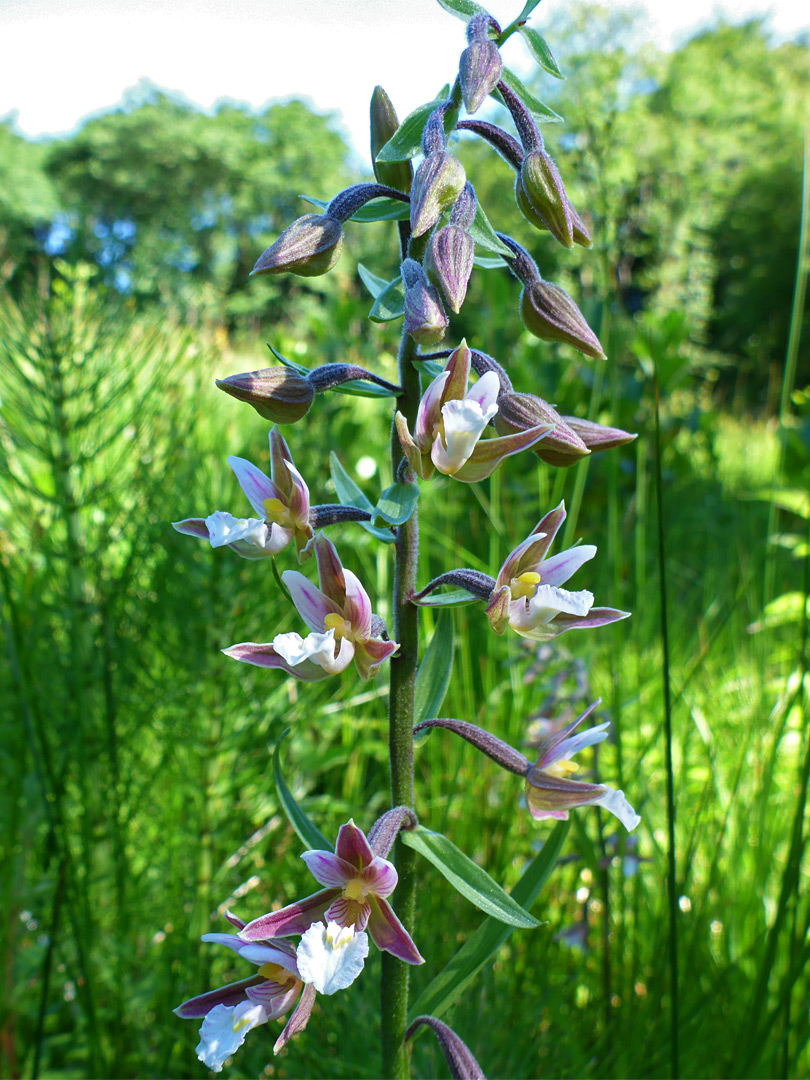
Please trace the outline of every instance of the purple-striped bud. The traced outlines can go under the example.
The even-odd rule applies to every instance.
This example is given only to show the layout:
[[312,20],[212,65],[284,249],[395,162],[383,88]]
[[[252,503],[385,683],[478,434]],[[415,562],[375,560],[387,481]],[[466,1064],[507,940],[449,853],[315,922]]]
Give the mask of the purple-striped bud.
[[404,259],[401,270],[404,287],[404,328],[417,344],[428,346],[435,344],[443,338],[448,325],[448,320],[437,291],[429,282],[421,265],[412,259]]
[[601,451],[624,445],[635,440],[638,435],[618,429],[575,417],[567,416],[562,418],[568,427],[573,430],[584,443],[590,451],[595,452]]
[[587,324],[578,307],[563,289],[546,281],[538,280],[532,283],[524,285],[519,302],[520,315],[525,327],[535,336],[542,340],[555,341],[571,345],[587,356],[605,360],[605,354],[596,336]]
[[377,162],[376,157],[382,148],[394,134],[399,126],[397,114],[385,90],[378,84],[372,95],[370,108],[371,157],[374,174],[379,183],[395,188],[406,193],[410,191],[413,178],[413,167],[411,162]]
[[428,1025],[435,1035],[446,1061],[452,1080],[486,1080],[483,1071],[468,1047],[448,1025],[432,1016],[420,1015],[414,1020],[407,1030],[404,1037],[406,1042],[411,1039],[421,1025]]
[[436,231],[430,238],[424,257],[424,268],[430,281],[440,288],[448,304],[453,312],[458,313],[464,300],[469,280],[473,269],[474,243],[469,233],[459,226],[449,224]]
[[288,272],[301,276],[319,276],[329,271],[335,264],[340,256],[342,245],[342,228],[339,222],[324,214],[307,214],[293,222],[258,259],[251,274],[272,274]]
[[[533,211],[557,240],[567,248],[571,248],[574,242],[572,220],[568,201],[560,175],[552,160],[544,150],[538,149],[527,154],[522,163],[520,173],[520,186],[527,202]],[[520,207],[520,199],[516,189],[516,198]]]
[[276,424],[290,424],[299,420],[309,411],[315,392],[309,381],[290,368],[279,366],[247,373],[239,374],[215,381],[218,388],[239,400],[249,404],[264,418]]
[[542,423],[554,424],[554,429],[532,447],[532,451],[544,462],[555,467],[569,467],[590,453],[587,444],[556,410],[541,398],[530,394],[512,392],[501,394],[498,399],[498,411],[494,423],[498,433],[504,435],[526,430]]
[[498,47],[489,37],[490,26],[498,33],[500,29],[494,19],[483,11],[471,19],[467,28],[468,46],[461,55],[459,66],[459,78],[463,102],[468,113],[474,114],[491,91],[495,89],[502,76],[503,66]]
[[439,149],[427,154],[417,170],[411,190],[410,219],[412,235],[416,237],[423,235],[436,223],[443,211],[454,204],[464,188],[466,181],[465,171],[460,162],[445,150]]

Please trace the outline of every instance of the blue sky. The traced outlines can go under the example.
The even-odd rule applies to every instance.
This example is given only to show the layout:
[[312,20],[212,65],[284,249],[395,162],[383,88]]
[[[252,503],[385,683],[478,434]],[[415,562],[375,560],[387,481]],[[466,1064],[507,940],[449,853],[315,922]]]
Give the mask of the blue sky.
[[[0,0],[0,118],[15,112],[17,129],[28,136],[65,133],[90,113],[117,105],[125,91],[144,79],[180,94],[206,108],[222,97],[258,106],[275,99],[305,95],[320,109],[340,108],[343,126],[357,148],[365,154],[368,100],[374,84],[383,84],[402,116],[429,97],[452,73],[452,58],[464,47],[464,25],[430,0]],[[776,34],[787,36],[810,26],[807,0],[729,0],[711,5],[702,0],[646,0],[639,32],[666,49],[721,14],[734,20],[766,11]],[[544,22],[565,7],[569,0],[543,0],[531,20],[542,31]],[[519,11],[521,0],[494,0],[487,7],[505,24]],[[506,45],[506,62],[520,70],[523,59],[521,43],[515,39]],[[611,0],[611,7],[631,7],[623,0]]]

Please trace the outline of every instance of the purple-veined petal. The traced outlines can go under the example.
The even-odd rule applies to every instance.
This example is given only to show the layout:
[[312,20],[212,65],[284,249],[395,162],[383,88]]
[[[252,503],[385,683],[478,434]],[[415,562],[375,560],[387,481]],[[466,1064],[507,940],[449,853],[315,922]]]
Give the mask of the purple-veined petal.
[[351,985],[362,970],[368,953],[368,940],[366,934],[330,922],[325,926],[319,923],[309,928],[302,937],[297,950],[297,961],[300,973],[305,982],[314,986],[319,993],[330,995]]
[[367,901],[353,900],[341,895],[334,900],[325,913],[324,917],[328,922],[332,922],[345,927],[353,927],[358,931],[365,930],[370,913],[370,908]]
[[268,1020],[282,1016],[291,1009],[301,989],[302,982],[299,978],[282,984],[266,981],[248,990],[248,1000],[260,1005],[266,1010]]
[[243,1043],[248,1032],[267,1021],[267,1014],[262,1006],[246,1000],[234,1008],[219,1004],[206,1015],[200,1029],[200,1042],[196,1048],[198,1059],[214,1072],[220,1072],[225,1061],[234,1054]]
[[303,899],[274,912],[270,912],[248,923],[239,934],[246,941],[263,941],[270,938],[289,936],[302,933],[314,922],[320,921],[325,911],[339,893],[339,889],[325,889],[317,892]]
[[320,590],[313,585],[304,575],[297,571],[286,570],[281,574],[282,580],[289,592],[294,605],[309,629],[315,632],[323,632],[325,628],[325,619],[328,614],[342,614],[342,610]]
[[320,588],[323,594],[336,605],[336,611],[342,614],[345,601],[345,582],[342,564],[338,556],[334,545],[321,534],[317,538],[315,542],[315,549]]
[[391,861],[376,855],[370,864],[360,871],[358,877],[374,895],[385,898],[393,892],[398,882],[398,877],[396,869]]
[[563,811],[580,806],[592,804],[606,793],[605,786],[555,776],[541,770],[533,769],[527,775],[525,792],[527,804],[532,816],[537,817],[553,812]]
[[615,816],[625,827],[628,831],[632,831],[640,822],[641,818],[634,810],[621,790],[613,789],[608,787],[603,795],[594,801],[595,805],[601,806]]
[[191,518],[172,523],[172,527],[181,534],[190,535],[205,540],[209,539],[208,529],[203,518]]
[[248,978],[229,984],[191,998],[173,1010],[176,1016],[187,1019],[201,1018],[218,1005],[234,1006],[247,999],[246,989],[263,981],[261,975],[254,975]]
[[351,626],[353,635],[360,641],[368,639],[371,631],[371,622],[372,614],[371,603],[367,593],[355,574],[349,570],[344,569],[343,574],[345,589],[345,601],[343,613]]
[[288,471],[288,465],[291,461],[291,454],[288,446],[276,425],[269,432],[270,475],[272,482],[277,491],[277,495],[286,506],[291,490],[291,480]]
[[500,568],[496,581],[497,587],[508,585],[512,579],[521,573],[539,564],[548,545],[544,534],[534,531],[511,551]]
[[605,721],[562,741],[553,753],[551,761],[569,760],[582,749],[600,743],[608,738],[609,721]]
[[239,457],[229,456],[226,461],[235,474],[240,487],[257,514],[264,519],[265,512],[264,499],[278,498],[279,494],[275,484],[252,463]]
[[316,998],[316,991],[313,985],[307,984],[297,1005],[290,1017],[287,1024],[273,1047],[274,1053],[278,1053],[293,1036],[303,1031],[307,1024]]
[[565,550],[543,561],[542,565],[539,569],[542,583],[547,585],[558,586],[563,584],[586,562],[595,556],[597,549],[594,545],[581,544]]
[[227,656],[238,661],[260,667],[280,669],[293,676],[304,681],[312,682],[322,680],[331,674],[318,665],[309,660],[304,660],[294,668],[285,662],[283,658],[276,653],[272,642],[264,643],[245,642],[236,644],[221,651]]
[[551,425],[539,425],[539,426],[509,435],[480,440],[474,448],[469,459],[454,475],[457,480],[468,483],[473,483],[490,476],[504,459],[516,453],[529,448],[546,436],[551,429]]
[[420,964],[425,961],[402,924],[393,911],[387,900],[373,896],[368,896],[371,911],[367,929],[370,937],[381,951],[386,951],[407,963]]
[[419,451],[428,452],[433,439],[433,431],[441,418],[441,412],[442,398],[446,383],[450,377],[450,373],[446,368],[436,376],[428,386],[419,403],[414,428],[414,442]]
[[286,465],[291,478],[291,488],[288,505],[293,520],[300,525],[307,525],[310,509],[310,499],[308,486],[301,475],[290,460],[286,460]]
[[466,395],[466,400],[477,403],[485,413],[493,406],[497,407],[497,400],[500,390],[500,381],[497,374],[493,371],[485,371]]
[[[553,751],[563,743],[567,743],[569,737],[581,724],[587,718],[591,715],[601,702],[601,697],[592,702],[581,714],[564,726],[552,732],[537,745],[537,760],[534,767],[542,769],[548,761],[555,760],[562,755],[558,754],[552,758]],[[600,729],[604,725],[599,725]]]
[[396,642],[369,639],[364,642],[357,642],[354,657],[356,666],[361,678],[366,681],[373,677],[377,672],[381,663],[393,654],[399,646]]
[[279,941],[272,945],[264,942],[247,942],[238,938],[240,947],[238,951],[242,958],[260,967],[268,963],[282,967],[292,975],[297,977],[297,972],[295,967],[294,954],[291,954],[279,947],[287,945],[284,941]]
[[629,617],[632,613],[610,608],[592,608],[586,617],[582,618],[564,613],[556,616],[552,624],[558,634],[573,629],[583,629],[596,627],[609,624]]
[[321,850],[307,850],[301,856],[313,877],[322,885],[332,888],[342,888],[344,884],[355,876],[355,869],[351,864],[342,859],[333,852]]
[[442,404],[453,399],[463,399],[467,394],[467,390],[471,360],[471,353],[464,339],[449,356],[445,366],[445,371],[449,372],[449,377],[442,394]]
[[485,413],[476,401],[454,399],[443,405],[442,410],[444,433],[444,441],[439,434],[434,440],[431,449],[431,459],[438,470],[446,475],[454,475],[469,458],[486,426],[497,411],[497,405],[490,406]]
[[338,833],[335,850],[337,855],[353,868],[360,870],[371,864],[375,857],[364,833],[351,820],[341,826]]
[[[238,953],[239,953],[244,946],[244,942],[235,934],[214,933],[207,933],[202,935],[200,940],[207,943],[211,943],[220,944]],[[260,964],[265,961],[259,961]]]

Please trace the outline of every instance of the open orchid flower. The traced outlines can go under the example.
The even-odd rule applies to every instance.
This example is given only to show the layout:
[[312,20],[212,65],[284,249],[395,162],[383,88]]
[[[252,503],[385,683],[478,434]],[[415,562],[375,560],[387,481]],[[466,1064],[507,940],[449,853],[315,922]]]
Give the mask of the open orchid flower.
[[363,832],[351,820],[339,829],[335,852],[318,850],[305,851],[302,856],[312,874],[325,888],[298,902],[262,916],[248,924],[239,934],[244,941],[253,941],[306,933],[312,925],[325,920],[328,925],[335,923],[342,927],[353,927],[356,932],[366,930],[376,946],[410,964],[422,964],[423,960],[414,943],[386,900],[397,884],[397,873],[392,863],[374,854]]
[[379,637],[381,620],[373,616],[369,596],[354,574],[343,567],[332,543],[319,534],[314,544],[320,584],[319,590],[299,571],[284,571],[282,578],[299,613],[311,631],[305,639],[296,633],[279,634],[269,643],[240,643],[222,651],[236,660],[262,667],[279,668],[304,681],[317,681],[344,670],[353,658],[361,678],[368,681],[377,671],[381,663],[397,650],[397,643]]
[[216,511],[204,519],[194,518],[172,523],[178,532],[209,540],[212,547],[229,546],[241,556],[248,559],[259,559],[277,554],[291,542],[295,542],[299,562],[303,562],[311,553],[313,530],[310,524],[310,499],[308,487],[293,464],[289,448],[276,427],[269,434],[271,473],[270,479],[250,462],[238,457],[228,457],[227,462],[233,470],[241,488],[258,517],[239,520],[227,512]]
[[510,435],[479,441],[486,428],[498,411],[497,401],[500,385],[497,373],[489,371],[480,376],[471,390],[467,390],[472,353],[463,341],[450,355],[443,371],[431,382],[419,403],[413,437],[403,413],[396,413],[396,427],[403,453],[413,470],[423,479],[429,479],[435,470],[470,484],[488,477],[505,457],[532,446],[552,429],[553,425],[541,424]]
[[565,517],[565,508],[562,502],[541,520],[530,535],[510,553],[501,567],[488,602],[487,615],[495,633],[503,633],[508,625],[522,636],[535,641],[546,641],[570,629],[595,627],[626,618],[631,613],[609,608],[593,608],[594,595],[586,590],[572,592],[560,587],[587,561],[594,557],[597,548],[592,545],[578,545],[546,559],[547,553]]
[[[182,1018],[202,1018],[198,1059],[215,1072],[220,1072],[224,1063],[242,1044],[251,1029],[287,1013],[298,997],[298,1002],[274,1047],[276,1054],[291,1037],[306,1028],[317,991],[331,993],[332,989],[323,989],[323,964],[310,964],[306,975],[299,970],[294,948],[286,941],[257,940],[249,943],[232,934],[210,933],[202,936],[203,941],[224,945],[259,968],[254,975],[190,999],[173,1011]],[[368,947],[365,933],[351,936],[330,956],[332,979],[335,990],[349,985],[362,967],[357,968],[357,953]],[[225,917],[240,931],[246,924],[228,912]]]

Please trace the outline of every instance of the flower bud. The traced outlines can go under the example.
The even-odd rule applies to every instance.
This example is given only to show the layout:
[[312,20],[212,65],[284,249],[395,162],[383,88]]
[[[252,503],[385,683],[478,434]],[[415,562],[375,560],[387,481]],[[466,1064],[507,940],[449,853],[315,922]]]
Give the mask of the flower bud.
[[279,366],[248,373],[238,374],[215,382],[219,388],[237,399],[249,403],[265,419],[278,424],[289,424],[300,420],[308,411],[314,397],[314,389],[306,379],[290,368]]
[[526,430],[543,423],[555,425],[553,430],[532,447],[532,451],[545,463],[558,467],[569,467],[589,454],[588,446],[572,427],[557,412],[551,405],[535,395],[512,392],[501,394],[498,399],[498,410],[494,422],[497,433],[504,435]]
[[461,55],[459,66],[459,77],[463,102],[468,113],[474,114],[490,92],[496,87],[502,76],[503,66],[498,47],[488,36],[490,26],[500,33],[499,25],[486,13],[482,12],[471,19],[467,29],[468,46]]
[[460,162],[445,150],[437,150],[427,154],[417,170],[411,191],[410,218],[412,234],[415,238],[422,235],[434,225],[444,210],[453,204],[464,189],[466,178],[464,169]]
[[[532,205],[527,196],[522,184],[519,171],[515,177],[514,195],[517,206],[525,218],[536,228],[540,230],[549,230],[546,222]],[[571,220],[573,242],[589,249],[592,245],[592,241],[584,222],[569,200],[567,204]]]
[[420,1015],[411,1023],[404,1036],[405,1041],[410,1040],[421,1025],[427,1025],[434,1032],[447,1064],[450,1076],[459,1080],[486,1080],[483,1071],[470,1050],[460,1038],[448,1025],[432,1016]]
[[[570,210],[564,187],[559,172],[551,159],[544,150],[538,149],[527,154],[522,163],[520,173],[520,186],[530,207],[557,240],[567,248],[573,247],[573,228]],[[519,206],[520,201],[516,191]]]
[[525,327],[539,339],[554,341],[570,344],[585,355],[593,358],[604,359],[605,355],[597,338],[585,321],[578,307],[564,290],[546,281],[538,280],[532,283],[524,285],[519,302],[520,315]]
[[573,430],[588,448],[591,452],[597,452],[623,445],[633,441],[637,438],[636,434],[575,417],[568,416],[562,418],[568,427]]
[[470,276],[473,268],[474,242],[469,233],[459,226],[449,224],[436,231],[430,238],[424,259],[424,269],[430,281],[440,288],[448,304],[453,312],[458,313],[464,300]]
[[258,259],[251,274],[272,274],[286,272],[308,277],[321,275],[329,271],[338,260],[342,246],[342,229],[340,223],[327,215],[319,214],[307,214],[293,222]]
[[436,289],[430,285],[422,266],[413,259],[405,259],[402,265],[402,276],[404,284],[404,328],[417,344],[429,346],[435,344],[443,338],[448,325],[448,320]]
[[406,193],[410,191],[413,178],[413,167],[411,161],[399,162],[377,162],[376,157],[382,148],[395,133],[399,125],[397,114],[385,90],[378,84],[372,95],[370,107],[371,156],[374,174],[379,183],[387,185]]

